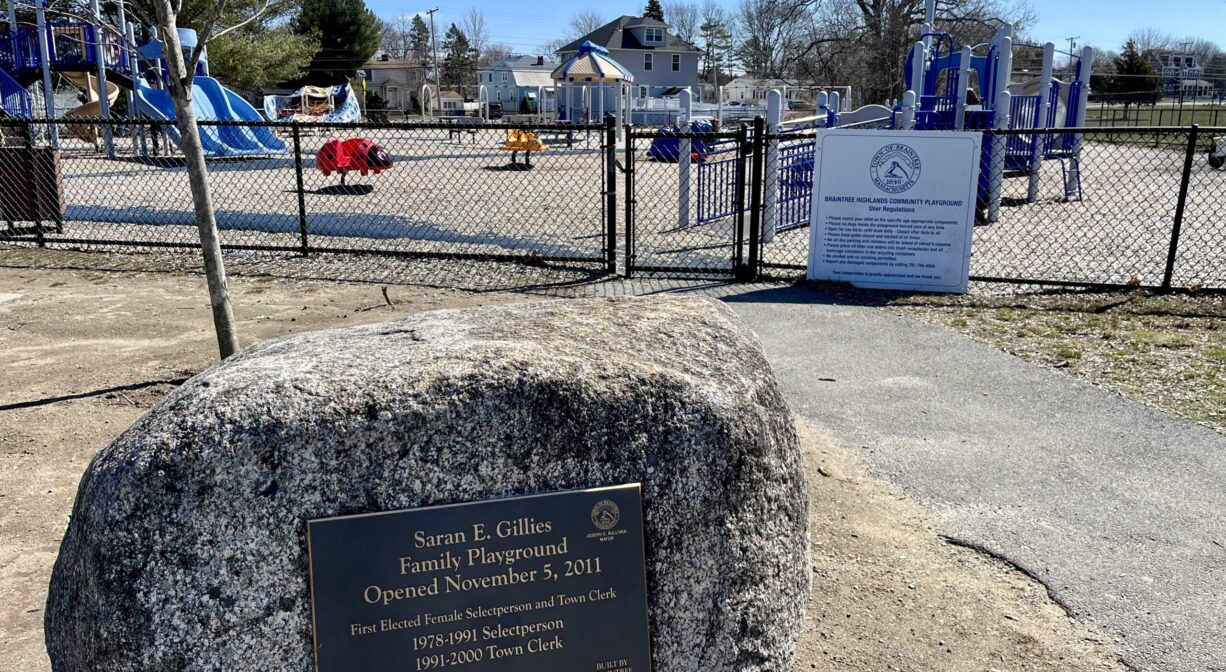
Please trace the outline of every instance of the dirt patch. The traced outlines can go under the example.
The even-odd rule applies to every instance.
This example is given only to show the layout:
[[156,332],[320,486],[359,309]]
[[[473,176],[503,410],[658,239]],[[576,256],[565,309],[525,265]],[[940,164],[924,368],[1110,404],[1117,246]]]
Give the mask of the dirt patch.
[[931,515],[891,484],[869,477],[851,452],[834,444],[816,428],[802,421],[798,427],[811,481],[811,519],[814,587],[796,670],[941,670],[946,672],[997,670],[1056,670],[1074,672],[1093,670],[1126,670],[1113,642],[1071,618],[1049,598],[1045,588],[1004,562],[941,539],[934,530]]
[[[42,641],[42,618],[47,583],[81,475],[93,456],[175,386],[173,382],[213,364],[215,354],[203,281],[199,276],[0,267],[0,346],[7,354],[0,377],[0,605],[0,669],[36,672],[49,668]],[[938,539],[925,512],[890,485],[866,477],[849,452],[835,446],[807,425],[800,429],[812,485],[814,591],[797,670],[901,669],[910,670],[1120,670],[1114,646],[1070,619],[1048,599],[1044,588],[1003,563]],[[390,307],[379,286],[237,277],[232,283],[243,342],[312,329],[386,320],[429,309],[523,300],[522,294],[481,293],[403,286],[389,288]]]
[[1070,292],[1018,294],[1013,296],[915,297],[897,300],[893,306],[908,317],[946,326],[1031,361],[1084,379],[1126,397],[1226,432],[1226,295],[1154,294],[1140,291],[1100,293]]

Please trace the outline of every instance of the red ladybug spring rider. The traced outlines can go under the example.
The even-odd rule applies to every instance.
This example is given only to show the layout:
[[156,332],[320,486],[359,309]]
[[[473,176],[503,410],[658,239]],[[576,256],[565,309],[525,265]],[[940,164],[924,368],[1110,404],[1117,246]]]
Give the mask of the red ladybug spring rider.
[[341,186],[345,185],[345,177],[351,171],[358,171],[361,175],[378,174],[392,167],[393,162],[389,153],[380,145],[368,139],[358,138],[343,140],[332,138],[325,143],[316,157],[316,168],[327,177],[335,172],[341,175]]

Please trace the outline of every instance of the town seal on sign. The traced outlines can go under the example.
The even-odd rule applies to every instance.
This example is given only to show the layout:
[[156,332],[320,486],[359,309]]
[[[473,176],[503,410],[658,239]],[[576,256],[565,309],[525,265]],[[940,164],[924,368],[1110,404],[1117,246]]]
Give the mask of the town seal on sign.
[[907,191],[917,182],[921,171],[921,163],[917,152],[909,146],[901,143],[893,143],[885,146],[874,155],[870,164],[870,175],[875,185],[884,192],[895,194]]
[[620,511],[618,506],[613,502],[609,500],[601,500],[593,507],[591,518],[594,525],[601,530],[608,530],[616,526],[620,518]]

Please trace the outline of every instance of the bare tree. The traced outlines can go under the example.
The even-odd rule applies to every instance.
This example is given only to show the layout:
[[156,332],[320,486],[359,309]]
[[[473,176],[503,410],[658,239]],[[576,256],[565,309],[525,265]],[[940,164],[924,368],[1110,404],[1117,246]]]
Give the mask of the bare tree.
[[511,46],[504,43],[495,42],[487,45],[482,55],[482,64],[485,65],[496,63],[514,54],[514,50]]
[[223,360],[238,351],[239,345],[230,299],[203,149],[192,101],[194,76],[207,42],[254,21],[269,8],[269,1],[255,8],[250,15],[231,26],[221,29],[217,25],[226,9],[226,0],[216,0],[203,24],[197,31],[197,43],[189,56],[185,54],[178,35],[178,14],[181,4],[178,0],[155,0],[154,8],[163,43],[163,53],[168,69],[168,87],[174,104],[181,145],[191,190],[220,356]]
[[765,78],[779,78],[787,76],[792,55],[797,51],[797,39],[796,20],[806,15],[788,11],[787,7],[776,0],[743,0],[738,8],[737,23],[740,39],[735,50],[742,67],[750,76]]
[[[797,70],[825,84],[840,82],[853,85],[868,102],[876,102],[902,94],[905,62],[924,18],[924,0],[778,0],[798,25],[805,25],[803,39],[797,41],[798,48],[789,55],[789,60],[797,63]],[[1026,3],[1009,0],[937,0],[936,30],[951,33],[956,44],[973,46],[987,41],[1005,21],[1013,24],[1016,32],[1024,32],[1034,18],[1034,12]],[[802,23],[806,16],[811,22],[806,25]]]
[[608,20],[597,10],[583,10],[571,16],[567,23],[565,36],[544,43],[540,48],[543,52],[552,53],[579,38],[592,32],[606,24]]
[[478,54],[479,59],[483,56],[490,39],[489,28],[483,13],[475,7],[470,7],[461,20],[459,27],[468,39],[469,46]]
[[1134,30],[1130,33],[1127,39],[1133,41],[1139,51],[1143,54],[1171,48],[1174,40],[1169,34],[1152,27],[1145,27]]
[[412,47],[412,32],[414,15],[402,14],[390,20],[384,21],[381,33],[381,49],[391,57],[397,59],[405,59],[409,54]]
[[671,0],[663,3],[667,23],[671,28],[671,32],[678,37],[693,44],[698,37],[702,14],[698,6],[694,3],[677,0]]

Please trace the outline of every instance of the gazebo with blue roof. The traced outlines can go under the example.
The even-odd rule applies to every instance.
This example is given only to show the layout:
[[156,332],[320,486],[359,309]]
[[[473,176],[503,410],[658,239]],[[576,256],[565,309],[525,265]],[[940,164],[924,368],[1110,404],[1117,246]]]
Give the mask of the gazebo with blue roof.
[[[551,76],[563,94],[559,98],[559,119],[574,122],[599,121],[607,114],[613,114],[618,121],[628,114],[626,107],[629,101],[626,89],[634,80],[633,74],[611,57],[608,50],[589,41],[584,41],[576,54],[555,68]],[[579,104],[573,105],[576,90],[579,94]]]

